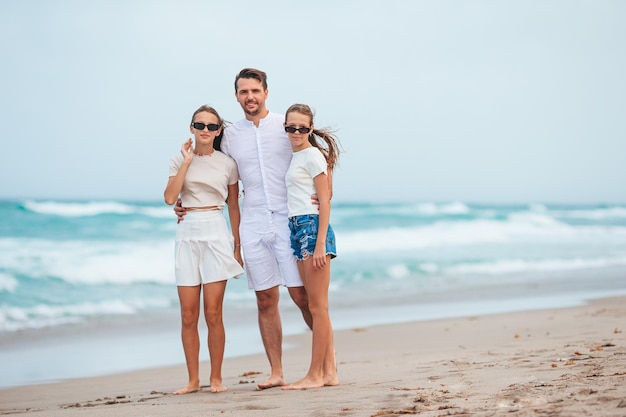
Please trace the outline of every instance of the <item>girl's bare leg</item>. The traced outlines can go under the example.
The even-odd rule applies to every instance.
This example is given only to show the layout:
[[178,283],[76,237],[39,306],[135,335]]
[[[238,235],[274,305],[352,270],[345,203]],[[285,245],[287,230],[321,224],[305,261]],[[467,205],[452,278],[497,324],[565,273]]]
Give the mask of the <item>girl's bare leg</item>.
[[183,388],[174,392],[174,394],[185,394],[195,392],[200,389],[199,368],[199,344],[198,323],[200,304],[200,295],[201,287],[199,286],[178,286],[178,292],[181,308],[181,336],[186,362],[188,374],[188,384]]
[[210,390],[214,393],[227,391],[226,387],[222,385],[222,376],[221,372],[224,354],[225,342],[225,331],[222,316],[223,301],[227,280],[206,284],[204,284],[204,310],[205,318],[208,328],[208,344],[211,368],[210,381]]
[[306,376],[293,384],[283,387],[283,389],[292,390],[321,387],[325,385],[338,385],[334,355],[333,332],[329,314],[328,297],[328,292],[330,280],[330,257],[329,255],[326,264],[323,268],[316,270],[313,266],[312,256],[298,263],[302,263],[302,278],[309,300],[309,306],[313,319],[312,354],[310,367]]

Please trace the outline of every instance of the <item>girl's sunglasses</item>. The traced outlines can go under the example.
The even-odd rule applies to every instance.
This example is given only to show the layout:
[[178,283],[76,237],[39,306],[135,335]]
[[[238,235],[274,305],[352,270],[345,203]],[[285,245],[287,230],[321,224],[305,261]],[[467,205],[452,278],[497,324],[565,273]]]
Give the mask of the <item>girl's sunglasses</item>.
[[296,132],[296,131],[301,134],[305,134],[309,133],[311,129],[308,127],[303,127],[297,128],[293,126],[285,126],[284,128],[287,133],[291,133],[292,134]]
[[217,124],[206,124],[199,122],[195,122],[193,123],[192,124],[193,128],[199,130],[204,130],[206,126],[209,132],[210,131],[216,131],[221,127]]

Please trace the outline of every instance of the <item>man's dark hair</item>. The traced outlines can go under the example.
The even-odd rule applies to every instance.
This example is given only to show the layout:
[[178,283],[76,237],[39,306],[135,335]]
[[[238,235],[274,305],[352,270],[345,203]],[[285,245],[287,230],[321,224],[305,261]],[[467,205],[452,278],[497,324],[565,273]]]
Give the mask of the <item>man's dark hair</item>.
[[236,76],[234,85],[235,89],[235,92],[237,92],[237,83],[240,78],[255,79],[259,81],[262,85],[264,90],[267,90],[267,77],[266,73],[260,70],[252,68],[245,68],[240,71],[240,73]]

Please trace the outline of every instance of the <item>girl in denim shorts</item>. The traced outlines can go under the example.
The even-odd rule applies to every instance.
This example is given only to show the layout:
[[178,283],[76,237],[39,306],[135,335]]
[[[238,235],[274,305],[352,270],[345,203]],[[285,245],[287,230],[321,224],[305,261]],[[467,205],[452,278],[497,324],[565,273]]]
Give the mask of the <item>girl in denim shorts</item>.
[[[330,279],[330,259],[336,257],[335,235],[329,223],[332,188],[332,171],[337,162],[339,151],[338,142],[332,132],[326,129],[315,129],[313,122],[313,113],[308,105],[294,104],[286,111],[284,127],[292,144],[293,156],[285,179],[288,192],[289,225],[291,233],[291,246],[296,257],[299,271],[308,296],[309,307],[313,319],[312,356],[309,371],[304,378],[282,389],[295,390],[335,385],[339,384],[336,368],[332,326],[329,314],[328,294]],[[311,204],[311,197],[314,193],[318,196],[319,208]]]

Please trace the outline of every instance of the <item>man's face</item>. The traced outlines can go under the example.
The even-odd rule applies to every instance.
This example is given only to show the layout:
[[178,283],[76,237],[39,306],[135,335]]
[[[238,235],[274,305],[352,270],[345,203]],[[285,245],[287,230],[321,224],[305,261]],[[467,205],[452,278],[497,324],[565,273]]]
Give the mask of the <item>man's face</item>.
[[268,94],[268,90],[264,90],[261,82],[252,78],[240,78],[237,82],[237,88],[236,97],[245,114],[249,116],[256,116],[265,112],[265,101]]

